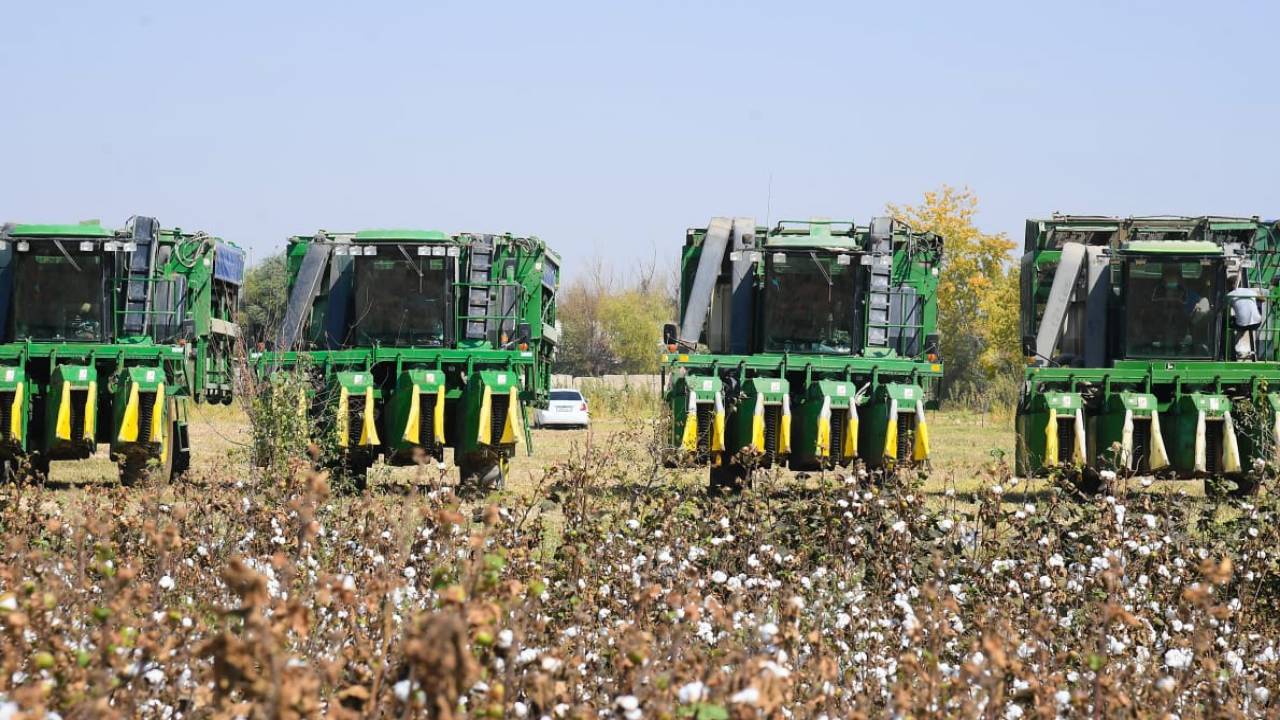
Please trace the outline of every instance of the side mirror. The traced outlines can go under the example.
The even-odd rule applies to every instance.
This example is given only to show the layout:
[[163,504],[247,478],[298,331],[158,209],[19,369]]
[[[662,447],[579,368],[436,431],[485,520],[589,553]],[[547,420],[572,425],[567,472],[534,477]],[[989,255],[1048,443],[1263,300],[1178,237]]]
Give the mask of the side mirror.
[[678,326],[674,323],[666,323],[663,327],[663,332],[662,336],[663,340],[663,344],[669,346],[677,343],[678,339]]

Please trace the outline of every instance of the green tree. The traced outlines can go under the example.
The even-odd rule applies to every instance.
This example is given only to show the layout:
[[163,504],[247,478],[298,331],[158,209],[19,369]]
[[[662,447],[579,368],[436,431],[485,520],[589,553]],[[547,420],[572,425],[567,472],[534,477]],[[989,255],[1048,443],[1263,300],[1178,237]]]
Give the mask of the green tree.
[[267,257],[247,271],[241,295],[241,324],[243,333],[250,348],[261,342],[269,342],[274,336],[284,316],[287,300],[287,270],[284,252]]
[[559,292],[558,314],[563,327],[563,335],[557,355],[557,372],[583,376],[596,376],[613,373],[656,373],[662,325],[675,314],[670,293],[657,282],[654,265],[642,265],[629,273],[627,281],[619,281],[602,260],[589,261],[583,272]]
[[1018,269],[1010,254],[1016,245],[1003,233],[983,233],[974,222],[979,200],[973,191],[944,185],[939,190],[926,192],[920,205],[888,205],[888,212],[917,230],[933,231],[944,237],[944,260],[940,269],[938,297],[942,356],[947,368],[942,391],[949,398],[981,388],[990,388],[992,382],[1013,376],[1020,364]]

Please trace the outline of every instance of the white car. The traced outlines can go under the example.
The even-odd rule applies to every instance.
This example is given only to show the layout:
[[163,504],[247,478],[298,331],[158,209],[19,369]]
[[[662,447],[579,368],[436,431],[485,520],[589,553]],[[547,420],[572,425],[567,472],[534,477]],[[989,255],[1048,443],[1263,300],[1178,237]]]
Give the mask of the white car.
[[534,427],[578,427],[585,428],[589,426],[590,421],[587,402],[580,392],[574,389],[551,389],[550,400],[548,408],[537,410],[534,415]]

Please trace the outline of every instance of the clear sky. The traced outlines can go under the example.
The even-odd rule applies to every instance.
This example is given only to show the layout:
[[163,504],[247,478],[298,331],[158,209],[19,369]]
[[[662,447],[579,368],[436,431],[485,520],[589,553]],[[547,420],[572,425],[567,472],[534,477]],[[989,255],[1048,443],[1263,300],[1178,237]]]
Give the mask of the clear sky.
[[868,220],[890,202],[911,202],[943,183],[969,186],[981,197],[981,225],[1021,240],[1024,218],[1059,211],[1118,214],[1205,213],[1280,216],[1280,4],[1217,2],[676,3],[170,2],[6,2],[1,7],[0,220],[63,221],[97,218],[117,227],[132,213],[156,215],[165,225],[213,231],[250,248],[255,259],[282,246],[286,236],[322,228],[412,227],[537,233],[562,253],[569,274],[593,255],[611,258],[622,268],[637,260],[674,258],[685,228],[723,214],[792,219],[822,216]]

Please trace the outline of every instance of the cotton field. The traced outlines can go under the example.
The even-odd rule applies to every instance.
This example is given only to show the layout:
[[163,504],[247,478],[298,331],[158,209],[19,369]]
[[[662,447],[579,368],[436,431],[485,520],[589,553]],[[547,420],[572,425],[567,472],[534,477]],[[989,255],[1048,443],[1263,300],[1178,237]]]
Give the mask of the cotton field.
[[386,484],[354,497],[301,460],[277,483],[223,469],[174,486],[65,488],[16,485],[0,486],[0,718],[115,717],[748,718],[1137,716],[1142,717],[1265,716],[1275,713],[1280,679],[1280,543],[1274,494],[1216,505],[1173,489],[1116,484],[1111,495],[1083,498],[1064,485],[1020,483],[996,460],[970,491],[914,476],[873,478],[857,472],[761,478],[739,497],[714,498],[654,465],[641,437],[623,434],[575,450],[538,473],[529,491],[462,498],[434,466],[404,484]]

